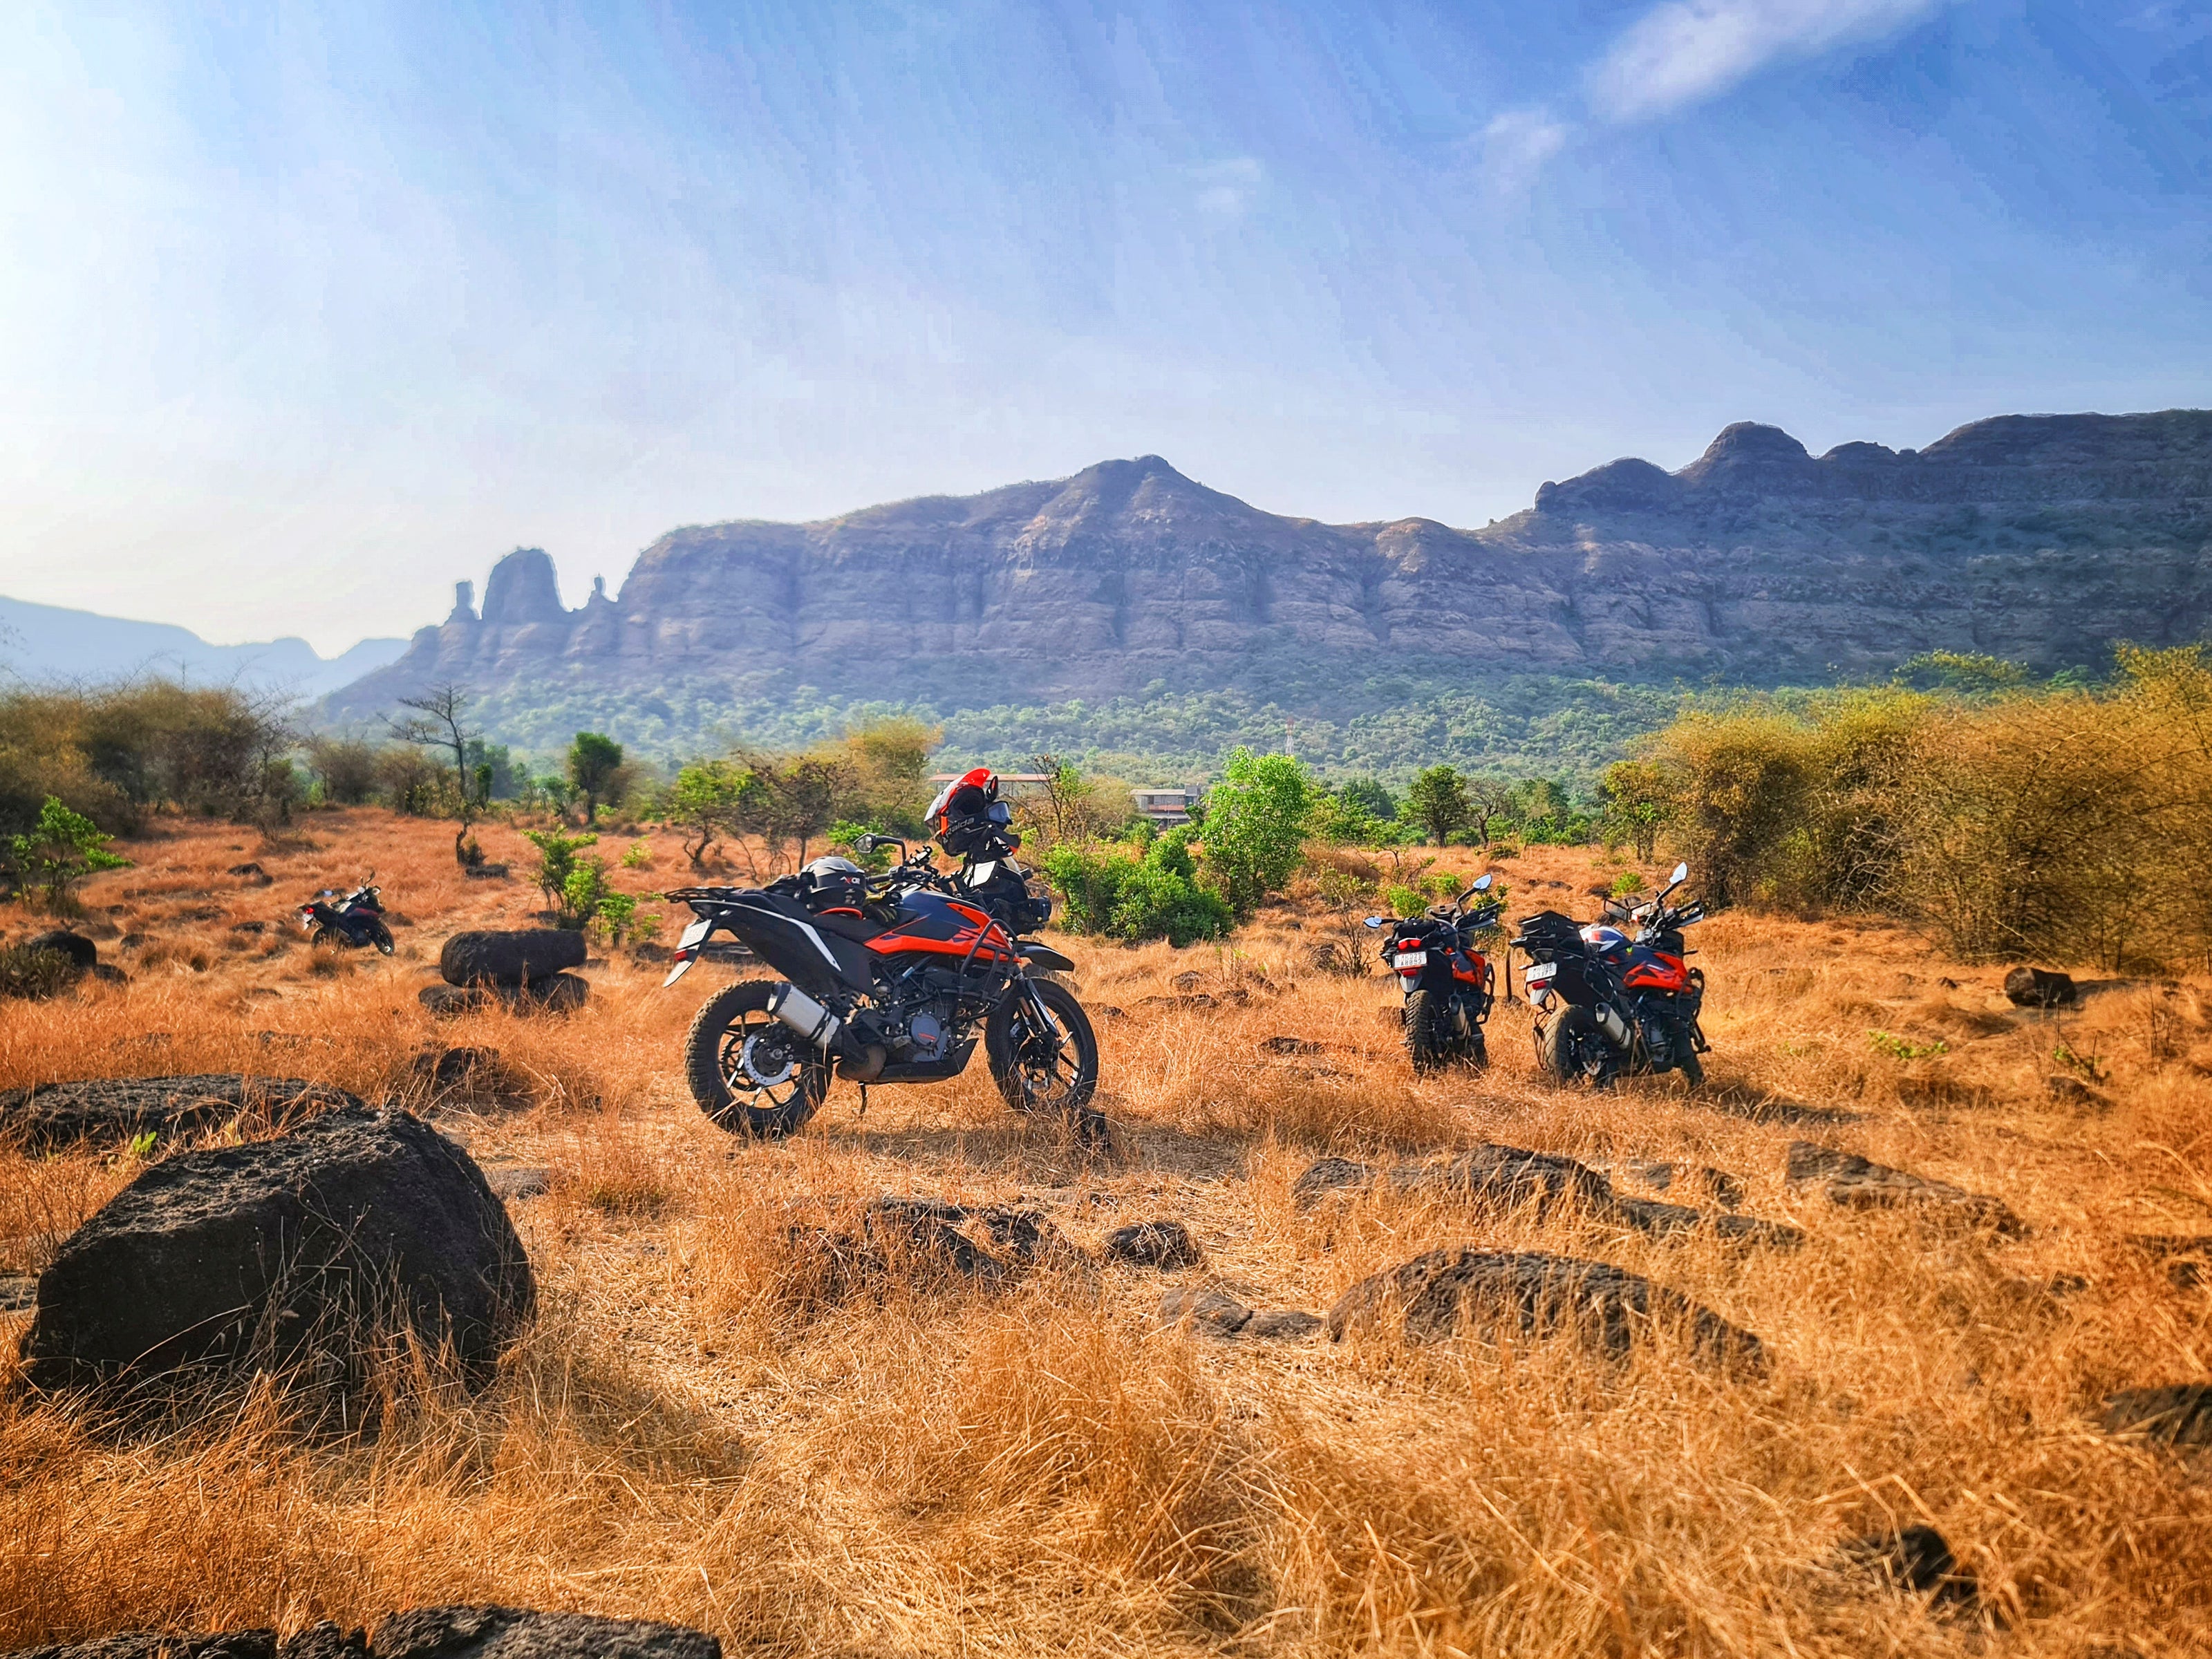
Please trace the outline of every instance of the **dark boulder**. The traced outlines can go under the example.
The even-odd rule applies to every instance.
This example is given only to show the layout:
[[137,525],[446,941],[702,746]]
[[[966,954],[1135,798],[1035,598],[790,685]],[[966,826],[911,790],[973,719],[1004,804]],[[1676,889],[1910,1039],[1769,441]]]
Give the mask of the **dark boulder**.
[[2048,1008],[2077,1006],[2079,1000],[2078,988],[2069,975],[2059,971],[2022,966],[2008,970],[2003,982],[2004,995],[2017,1006]]
[[1837,1546],[1835,1554],[1838,1565],[1875,1576],[1888,1587],[1910,1593],[1931,1595],[1937,1601],[1968,1600],[1976,1594],[1975,1580],[1959,1568],[1949,1544],[1935,1528],[1915,1524],[1900,1529],[1881,1531],[1850,1539]]
[[1172,1220],[1157,1220],[1133,1224],[1116,1230],[1104,1240],[1103,1253],[1108,1258],[1136,1265],[1163,1269],[1176,1269],[1200,1265],[1203,1260],[1202,1251],[1182,1223]]
[[378,1625],[369,1648],[372,1659],[721,1659],[719,1638],[696,1630],[653,1622],[489,1606],[428,1607],[393,1615]]
[[441,953],[440,971],[447,984],[456,986],[495,986],[517,988],[550,978],[563,970],[582,966],[586,957],[586,940],[581,932],[557,929],[507,930],[458,933],[447,940]]
[[1760,1340],[1674,1291],[1607,1263],[1539,1253],[1490,1251],[1462,1247],[1431,1252],[1352,1285],[1331,1309],[1325,1322],[1332,1340],[1355,1335],[1393,1336],[1413,1346],[1443,1340],[1466,1330],[1548,1336],[1566,1329],[1610,1357],[1622,1358],[1656,1317],[1686,1326],[1696,1358],[1729,1370],[1756,1373],[1765,1367]]
[[188,1364],[213,1370],[249,1360],[307,1362],[349,1378],[358,1374],[359,1342],[404,1321],[481,1378],[527,1317],[534,1297],[530,1264],[503,1207],[468,1154],[409,1113],[353,1105],[324,1113],[278,1139],[191,1152],[152,1164],[64,1242],[39,1281],[36,1311],[22,1346],[23,1375],[39,1389],[132,1382]]
[[532,1093],[529,1078],[503,1060],[498,1049],[486,1047],[459,1047],[421,1051],[412,1058],[409,1069],[415,1081],[426,1091],[433,1104],[477,1107],[507,1107],[526,1103]]
[[1875,1163],[1860,1156],[1798,1140],[1789,1146],[1785,1175],[1790,1186],[1817,1191],[1836,1205],[1854,1208],[1911,1206],[1924,1215],[2009,1235],[2024,1234],[2025,1226],[2001,1200]]
[[0,1092],[0,1138],[30,1150],[50,1150],[82,1143],[109,1144],[127,1141],[145,1132],[166,1136],[215,1128],[241,1115],[278,1126],[337,1108],[362,1106],[360,1099],[337,1088],[299,1079],[254,1077],[240,1074],[207,1074],[129,1079],[100,1079],[43,1085]]
[[2133,1435],[2168,1444],[2192,1447],[2212,1446],[2212,1383],[2191,1383],[2122,1391],[2106,1397],[2101,1425],[2106,1433]]
[[1291,1195],[1298,1208],[1312,1208],[1336,1193],[1361,1191],[1374,1184],[1378,1173],[1372,1165],[1339,1158],[1322,1158],[1304,1171],[1292,1182]]
[[80,968],[63,952],[20,944],[0,948],[0,998],[37,1000],[54,996],[76,984],[88,970]]
[[98,959],[97,946],[94,940],[70,930],[58,929],[40,933],[24,942],[24,948],[33,951],[52,951],[64,956],[79,971],[92,969]]

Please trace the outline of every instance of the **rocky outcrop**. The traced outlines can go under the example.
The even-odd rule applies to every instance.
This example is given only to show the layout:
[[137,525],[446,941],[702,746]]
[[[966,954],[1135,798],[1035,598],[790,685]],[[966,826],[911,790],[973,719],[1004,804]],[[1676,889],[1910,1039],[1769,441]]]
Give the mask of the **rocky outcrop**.
[[387,1617],[377,1626],[373,1640],[361,1629],[348,1631],[329,1621],[308,1627],[279,1644],[272,1630],[255,1629],[190,1637],[141,1631],[0,1656],[0,1659],[721,1659],[719,1638],[695,1630],[653,1622],[494,1606],[453,1606],[410,1610]]
[[1255,656],[1287,650],[1304,664],[1430,661],[1468,671],[1782,678],[1880,672],[1930,648],[1990,652],[2048,669],[2094,662],[2112,639],[2176,644],[2201,637],[2212,614],[2212,411],[2127,416],[2005,416],[1970,424],[1918,452],[1850,442],[1817,458],[1776,428],[1734,425],[1679,471],[1624,459],[1539,489],[1533,509],[1472,532],[1417,518],[1345,526],[1273,515],[1189,480],[1157,456],[1106,462],[1062,480],[882,506],[806,525],[739,521],[673,531],[641,553],[619,591],[565,611],[545,552],[518,550],[495,567],[480,614],[464,599],[444,624],[419,632],[403,659],[330,698],[332,718],[367,716],[434,681],[459,680],[495,702],[505,689],[628,690],[650,700],[678,684],[763,691],[799,661],[805,683],[837,693],[919,697],[942,708],[1232,684]]
[[137,1382],[185,1365],[220,1369],[246,1362],[305,1365],[346,1380],[356,1372],[360,1344],[404,1322],[423,1335],[434,1352],[445,1341],[467,1372],[483,1377],[532,1310],[534,1287],[528,1260],[503,1206],[466,1152],[410,1114],[352,1105],[328,1112],[278,1139],[186,1152],[151,1165],[64,1241],[39,1281],[34,1316],[22,1345],[23,1376],[40,1389]]
[[1764,1349],[1759,1339],[1672,1290],[1607,1263],[1546,1254],[1457,1248],[1434,1251],[1353,1284],[1330,1310],[1325,1325],[1333,1341],[1361,1335],[1395,1338],[1411,1346],[1440,1342],[1463,1332],[1540,1337],[1569,1333],[1611,1358],[1623,1358],[1657,1319],[1683,1327],[1695,1358],[1722,1369],[1754,1375],[1765,1368]]
[[1791,1187],[1818,1192],[1837,1206],[1851,1208],[1909,1207],[1925,1218],[2015,1236],[2027,1230],[2002,1200],[1869,1160],[1862,1156],[1798,1140],[1788,1148],[1785,1178]]

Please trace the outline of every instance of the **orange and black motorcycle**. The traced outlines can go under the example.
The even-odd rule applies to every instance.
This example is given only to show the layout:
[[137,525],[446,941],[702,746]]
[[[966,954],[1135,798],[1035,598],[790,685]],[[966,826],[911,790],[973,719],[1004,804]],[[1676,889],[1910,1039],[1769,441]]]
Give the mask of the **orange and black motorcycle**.
[[1497,926],[1502,906],[1487,896],[1494,878],[1486,873],[1450,902],[1433,906],[1422,916],[1402,919],[1367,916],[1367,927],[1391,929],[1381,949],[1382,959],[1398,975],[1406,997],[1401,1018],[1407,1055],[1416,1073],[1429,1073],[1461,1060],[1480,1070],[1489,1064],[1483,1027],[1494,1006],[1495,970],[1478,941]]
[[1098,1081],[1098,1045],[1090,1020],[1073,991],[1049,975],[1073,970],[1069,958],[1024,935],[1044,926],[1051,901],[1030,895],[1011,853],[1001,807],[993,814],[1000,834],[981,836],[954,875],[937,871],[929,846],[915,854],[896,836],[863,836],[860,851],[896,845],[902,862],[872,878],[848,859],[823,859],[762,889],[690,887],[665,896],[690,906],[696,918],[681,935],[666,985],[686,973],[717,932],[732,935],[783,979],[741,981],[716,994],[695,1016],[685,1045],[686,1080],[700,1108],[721,1128],[764,1138],[790,1134],[812,1117],[835,1076],[869,1085],[943,1082],[965,1071],[980,1036],[994,1080],[1016,1110],[1060,1114],[1085,1139],[1097,1139],[1105,1126],[1092,1102]]
[[1537,1017],[1533,1033],[1540,1067],[1561,1084],[1583,1083],[1602,1089],[1620,1076],[1679,1071],[1692,1089],[1704,1082],[1703,1054],[1711,1050],[1699,1023],[1705,980],[1701,969],[1689,966],[1683,929],[1705,919],[1702,900],[1672,905],[1668,901],[1688,877],[1687,865],[1677,865],[1668,886],[1656,899],[1637,907],[1608,899],[1600,921],[1583,926],[1555,911],[1542,911],[1523,921],[1510,945],[1531,959],[1523,978],[1524,992]]

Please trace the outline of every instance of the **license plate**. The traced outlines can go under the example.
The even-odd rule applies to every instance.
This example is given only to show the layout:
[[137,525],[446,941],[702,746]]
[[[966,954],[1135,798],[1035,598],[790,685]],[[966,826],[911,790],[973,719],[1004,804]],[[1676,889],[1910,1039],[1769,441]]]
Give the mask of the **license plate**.
[[698,945],[707,938],[714,925],[709,920],[701,919],[695,921],[686,927],[679,939],[678,950],[688,950]]
[[1424,950],[1397,952],[1395,957],[1394,965],[1400,969],[1425,967],[1428,959],[1428,953]]

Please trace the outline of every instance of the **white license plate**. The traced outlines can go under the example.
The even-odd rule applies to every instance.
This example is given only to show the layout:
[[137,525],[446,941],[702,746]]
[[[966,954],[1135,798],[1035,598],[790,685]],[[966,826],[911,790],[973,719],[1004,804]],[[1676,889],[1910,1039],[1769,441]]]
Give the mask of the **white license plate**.
[[1429,954],[1424,950],[1420,951],[1400,951],[1395,955],[1394,965],[1399,969],[1425,967]]
[[679,939],[678,950],[688,950],[698,945],[707,938],[714,925],[709,920],[701,919],[695,921],[685,928]]

